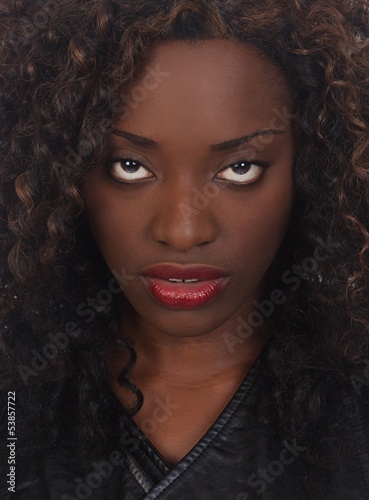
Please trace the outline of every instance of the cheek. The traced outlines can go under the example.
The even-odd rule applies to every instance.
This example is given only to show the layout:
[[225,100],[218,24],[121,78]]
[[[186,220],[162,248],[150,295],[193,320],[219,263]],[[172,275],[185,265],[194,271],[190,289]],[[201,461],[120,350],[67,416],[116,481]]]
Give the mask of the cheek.
[[130,248],[134,247],[136,242],[135,229],[137,232],[137,222],[131,217],[122,217],[122,211],[108,205],[102,206],[88,211],[88,220],[97,245],[104,259],[109,267],[113,267],[126,258],[130,252]]
[[259,196],[254,203],[250,202],[240,210],[236,210],[233,217],[232,234],[227,236],[234,242],[234,256],[241,255],[245,257],[242,260],[241,266],[249,271],[262,272],[266,271],[279,249],[287,231],[291,216],[293,201],[293,188],[278,192],[266,192],[263,196]]

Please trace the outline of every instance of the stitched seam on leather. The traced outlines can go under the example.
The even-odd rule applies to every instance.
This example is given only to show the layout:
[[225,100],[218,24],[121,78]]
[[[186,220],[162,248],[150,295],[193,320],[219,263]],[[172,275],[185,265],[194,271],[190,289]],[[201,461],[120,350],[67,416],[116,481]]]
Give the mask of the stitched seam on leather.
[[[169,472],[166,470],[161,470],[158,463],[154,461],[150,453],[154,453],[149,444],[149,443],[144,442],[140,437],[138,440],[139,448],[139,450],[149,459],[152,465],[156,468],[159,473],[163,474],[167,474]],[[147,450],[145,447],[146,444]],[[163,466],[164,468],[164,463]]]
[[[123,450],[123,451],[130,462],[129,466],[130,464],[131,466],[133,461],[137,468],[137,469],[145,477],[152,486],[154,486],[154,484],[150,478],[147,475],[144,470],[140,467],[138,463],[135,459],[127,450]],[[132,477],[143,490],[144,490],[145,494],[148,494],[150,492],[146,492],[146,488],[141,484],[139,480],[131,469],[130,465],[126,470],[130,473]]]
[[[183,475],[188,469],[190,465],[194,465],[197,460],[220,433],[239,407],[244,400],[254,384],[256,380],[257,376],[256,372],[259,366],[261,360],[259,358],[255,367],[253,380],[250,381],[250,385],[244,389],[245,391],[243,395],[238,402],[235,407],[227,417],[218,430],[214,433],[206,444],[206,445],[190,463],[171,481],[152,499],[157,499],[161,497],[166,490],[175,483],[178,479],[182,477]],[[150,493],[147,494],[150,495]]]
[[[166,466],[166,464],[161,461],[160,462],[157,456],[156,458],[155,452],[151,447],[149,442],[147,443],[143,442],[139,442],[139,447],[144,454],[148,457],[151,462],[156,468],[158,472],[164,475],[169,473],[171,469]],[[145,445],[146,445],[148,449],[145,449]]]
[[[150,461],[151,465],[155,467],[156,471],[163,476],[169,473],[171,469],[168,469],[164,463],[158,462],[154,460],[155,456],[155,451],[151,447],[150,442],[137,426],[138,434],[132,432],[132,427],[136,427],[129,422],[129,430],[133,436],[137,439],[138,448],[138,452],[140,452]],[[130,456],[135,457],[128,450],[124,450],[125,452],[130,454]]]
[[[145,450],[144,443],[141,442],[141,439],[138,439],[138,453],[142,453],[146,459],[147,458],[150,461],[151,465],[155,467],[158,472],[162,473],[162,471],[158,468],[157,464],[153,461],[151,457],[147,452],[147,450]],[[136,461],[134,462],[138,463],[133,454],[127,450],[124,450]]]

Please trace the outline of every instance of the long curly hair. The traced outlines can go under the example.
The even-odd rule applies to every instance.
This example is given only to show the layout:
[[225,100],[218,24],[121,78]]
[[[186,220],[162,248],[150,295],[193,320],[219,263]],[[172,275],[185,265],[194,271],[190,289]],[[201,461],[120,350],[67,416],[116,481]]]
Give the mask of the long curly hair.
[[[105,447],[120,418],[139,411],[143,393],[129,382],[129,373],[135,361],[134,346],[117,335],[117,293],[111,292],[114,277],[99,254],[87,222],[81,187],[82,177],[105,161],[107,138],[117,106],[124,104],[124,92],[143,70],[148,51],[154,43],[170,40],[234,39],[261,49],[284,72],[297,103],[299,142],[295,166],[296,198],[288,234],[268,273],[268,290],[282,289],[289,297],[268,319],[272,333],[268,353],[271,396],[260,402],[259,417],[274,423],[282,437],[297,436],[307,446],[306,461],[324,471],[334,454],[327,435],[329,424],[323,425],[320,418],[330,401],[333,382],[345,391],[352,373],[359,373],[368,356],[369,328],[369,208],[369,6],[366,0],[167,0],[65,0],[57,1],[3,0],[0,5],[0,140],[0,350],[2,391],[16,390],[18,403],[17,427],[29,449],[42,449],[53,444],[73,421],[80,450],[91,455]],[[127,363],[118,380],[136,395],[136,405],[123,409],[109,388],[107,354],[113,346],[127,355]],[[311,259],[323,240],[332,245],[328,260]],[[300,270],[294,287],[287,287],[286,272]],[[314,263],[310,273],[303,263]]]

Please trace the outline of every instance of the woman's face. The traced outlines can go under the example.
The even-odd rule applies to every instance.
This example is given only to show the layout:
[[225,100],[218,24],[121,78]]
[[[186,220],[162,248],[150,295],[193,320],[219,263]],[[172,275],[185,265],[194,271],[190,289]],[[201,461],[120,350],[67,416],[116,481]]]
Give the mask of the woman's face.
[[[150,52],[146,69],[135,83],[116,100],[116,108],[122,100],[127,102],[116,115],[108,153],[109,162],[85,176],[82,185],[90,225],[101,254],[123,288],[122,307],[134,320],[136,326],[146,326],[174,336],[194,336],[216,331],[229,331],[237,318],[244,317],[255,308],[254,301],[261,299],[265,274],[279,249],[288,227],[294,195],[293,169],[295,150],[292,98],[282,73],[257,49],[226,40],[210,40],[193,43],[174,41],[156,45]],[[149,267],[163,264],[175,266],[168,269],[158,268],[150,273]]]

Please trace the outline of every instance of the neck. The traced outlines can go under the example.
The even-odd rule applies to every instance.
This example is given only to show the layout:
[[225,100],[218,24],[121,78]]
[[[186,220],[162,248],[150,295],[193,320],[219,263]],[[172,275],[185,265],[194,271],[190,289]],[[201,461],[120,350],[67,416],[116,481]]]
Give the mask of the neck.
[[[160,380],[168,384],[195,387],[213,384],[217,379],[222,380],[230,377],[242,380],[261,351],[269,335],[265,324],[246,339],[237,339],[237,343],[231,344],[224,336],[224,328],[220,327],[208,333],[198,336],[185,336],[177,337],[157,330],[150,325],[139,321],[135,316],[125,314],[120,323],[120,331],[133,342],[137,357],[137,361],[130,375],[130,379],[139,385],[151,380]],[[111,362],[114,375],[123,367],[121,358],[116,358]],[[236,331],[236,323],[233,328],[227,331]]]

